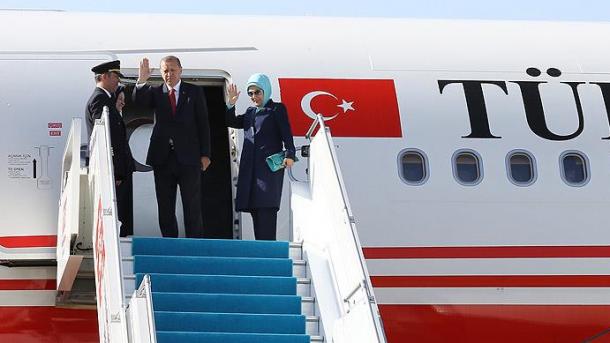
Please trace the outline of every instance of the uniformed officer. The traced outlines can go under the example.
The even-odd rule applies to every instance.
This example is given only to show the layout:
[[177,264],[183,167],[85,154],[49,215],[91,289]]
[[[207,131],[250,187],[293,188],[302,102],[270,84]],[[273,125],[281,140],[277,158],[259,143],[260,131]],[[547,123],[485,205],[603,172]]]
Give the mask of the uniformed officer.
[[95,120],[101,117],[105,105],[109,110],[109,121],[116,192],[118,217],[121,222],[120,236],[125,237],[133,234],[133,197],[132,174],[134,170],[134,164],[132,154],[127,140],[126,127],[122,117],[117,108],[116,92],[119,85],[120,77],[124,77],[120,72],[120,61],[116,60],[94,66],[91,70],[95,75],[96,87],[87,103],[85,113],[88,135],[91,136]]

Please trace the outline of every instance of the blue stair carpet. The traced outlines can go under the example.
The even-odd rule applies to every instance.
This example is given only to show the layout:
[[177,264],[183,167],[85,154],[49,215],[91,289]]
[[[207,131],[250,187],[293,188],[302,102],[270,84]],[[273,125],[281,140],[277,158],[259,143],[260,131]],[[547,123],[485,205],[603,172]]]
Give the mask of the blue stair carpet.
[[301,314],[301,298],[297,296],[276,295],[226,294],[196,293],[173,293],[157,292],[153,294],[154,309],[158,311],[163,311],[208,312],[235,313],[281,314]]
[[217,239],[209,240],[181,238],[167,239],[162,239],[151,237],[139,237],[132,242],[132,255],[156,255],[179,256],[211,256],[234,257],[253,257],[276,258],[289,258],[289,242],[258,241],[225,240]]
[[174,331],[170,332],[162,331],[157,331],[157,343],[174,343],[178,342],[183,343],[245,343],[262,342],[285,343],[310,343],[310,337],[307,335],[285,334],[265,334],[251,333],[247,334],[241,333],[227,333],[205,332],[182,332]]
[[292,276],[292,262],[289,258],[289,242],[192,239],[134,237],[132,241],[136,285],[140,284],[145,274],[150,274],[153,296],[153,305],[158,342],[261,343],[310,343],[310,337],[305,334],[306,318],[301,313],[301,298],[296,295],[296,278]]
[[292,276],[292,261],[287,258],[282,259],[272,258],[213,257],[184,256],[134,255],[134,270],[140,273],[164,273],[187,274],[210,275],[238,275],[261,276]]
[[[292,295],[296,294],[297,286],[297,279],[293,277],[228,276],[224,275],[193,275],[171,274],[158,274],[154,273],[150,275],[152,283],[152,292],[175,292],[198,293],[219,293],[242,294],[265,294]],[[136,273],[136,284],[139,285],[143,278],[144,274]]]

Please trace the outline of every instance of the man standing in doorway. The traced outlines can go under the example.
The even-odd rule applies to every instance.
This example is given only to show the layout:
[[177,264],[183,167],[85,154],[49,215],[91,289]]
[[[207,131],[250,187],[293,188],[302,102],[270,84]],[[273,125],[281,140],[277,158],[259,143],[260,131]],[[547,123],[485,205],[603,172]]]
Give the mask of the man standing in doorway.
[[96,87],[86,105],[85,114],[88,134],[90,138],[95,120],[101,118],[104,106],[108,106],[111,145],[117,203],[118,218],[121,223],[120,232],[121,237],[133,235],[133,189],[132,174],[135,168],[131,151],[127,140],[126,127],[122,117],[116,106],[116,92],[120,79],[124,75],[120,74],[120,61],[116,60],[94,66],[91,70],[95,75]]
[[160,70],[164,83],[158,87],[146,84],[151,74],[148,58],[144,58],[140,63],[138,80],[134,93],[134,100],[139,104],[153,109],[155,113],[155,121],[147,156],[147,164],[153,167],[160,229],[163,237],[178,237],[178,227],[175,213],[177,189],[179,184],[183,207],[186,236],[194,238],[203,237],[203,229],[200,188],[201,182],[201,171],[205,171],[210,164],[210,133],[206,101],[201,87],[181,81],[182,66],[180,60],[174,56],[167,56],[161,59]]

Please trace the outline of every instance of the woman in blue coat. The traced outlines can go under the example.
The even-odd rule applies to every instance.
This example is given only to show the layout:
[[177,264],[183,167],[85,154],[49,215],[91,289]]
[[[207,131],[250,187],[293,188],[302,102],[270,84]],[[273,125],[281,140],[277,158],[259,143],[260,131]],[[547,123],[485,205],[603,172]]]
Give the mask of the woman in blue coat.
[[284,167],[291,167],[295,158],[295,148],[285,105],[271,100],[271,85],[267,76],[262,74],[254,74],[249,79],[247,85],[247,93],[254,105],[247,108],[243,115],[235,115],[235,104],[241,92],[232,83],[228,88],[228,97],[229,101],[226,113],[226,124],[230,127],[244,129],[244,140],[241,155],[238,179],[236,201],[236,211],[249,212],[252,216],[256,240],[276,240],[276,232],[277,212],[280,206],[284,173],[284,169],[273,172],[266,163],[266,157],[285,150]]

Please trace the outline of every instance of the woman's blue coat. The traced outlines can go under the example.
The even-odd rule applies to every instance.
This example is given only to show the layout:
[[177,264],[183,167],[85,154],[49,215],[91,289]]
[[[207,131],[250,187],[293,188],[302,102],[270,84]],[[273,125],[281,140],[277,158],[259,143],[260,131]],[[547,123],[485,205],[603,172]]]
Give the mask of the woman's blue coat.
[[244,129],[244,140],[241,155],[237,187],[237,193],[235,202],[237,211],[248,212],[257,208],[275,208],[279,210],[281,199],[284,169],[274,172],[268,167],[265,160],[267,156],[286,150],[286,157],[294,159],[295,155],[295,148],[285,106],[281,103],[277,103],[270,100],[258,112],[256,107],[249,107],[244,114],[236,116],[234,106],[228,109],[226,113],[226,124],[230,127]]

